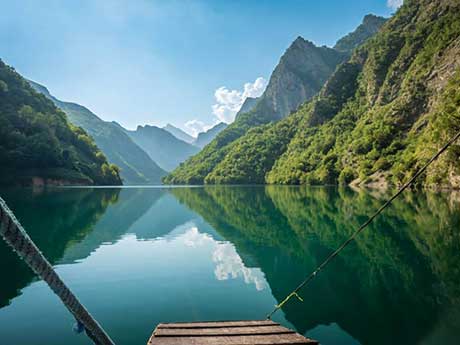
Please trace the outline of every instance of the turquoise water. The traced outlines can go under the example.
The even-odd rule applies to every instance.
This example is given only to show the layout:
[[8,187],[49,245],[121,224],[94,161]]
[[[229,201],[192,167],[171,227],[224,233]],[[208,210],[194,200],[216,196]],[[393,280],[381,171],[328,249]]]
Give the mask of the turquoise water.
[[[7,201],[29,233],[65,281],[118,344],[145,344],[157,323],[173,321],[261,319],[329,253],[351,234],[354,228],[376,209],[385,198],[383,194],[332,188],[272,187],[134,188],[111,189],[69,188],[40,191],[21,189],[0,191],[0,195]],[[325,344],[458,344],[460,333],[460,203],[458,195],[447,193],[416,193],[408,192],[389,209],[310,285],[301,292],[304,302],[293,300],[275,315],[275,320]],[[72,332],[73,319],[58,299],[4,244],[0,242],[0,344],[89,344],[87,337]]]

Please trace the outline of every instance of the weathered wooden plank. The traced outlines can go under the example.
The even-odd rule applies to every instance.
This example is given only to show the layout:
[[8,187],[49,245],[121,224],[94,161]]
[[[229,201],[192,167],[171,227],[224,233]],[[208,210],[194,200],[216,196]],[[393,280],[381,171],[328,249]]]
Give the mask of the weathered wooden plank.
[[154,333],[155,337],[168,336],[227,336],[250,335],[284,334],[290,334],[295,332],[284,327],[280,326],[265,325],[263,326],[247,326],[223,327],[201,328],[157,328]]
[[318,344],[317,342],[306,338],[298,334],[295,333],[291,334],[260,335],[250,336],[217,336],[195,337],[158,337],[152,336],[149,341],[148,345],[291,345],[289,344],[296,345],[300,344],[311,345]]
[[201,322],[196,322],[164,323],[160,323],[156,328],[204,328],[237,327],[242,327],[265,326],[270,326],[279,325],[279,324],[270,320],[258,320],[256,321],[252,320],[247,321],[223,321]]

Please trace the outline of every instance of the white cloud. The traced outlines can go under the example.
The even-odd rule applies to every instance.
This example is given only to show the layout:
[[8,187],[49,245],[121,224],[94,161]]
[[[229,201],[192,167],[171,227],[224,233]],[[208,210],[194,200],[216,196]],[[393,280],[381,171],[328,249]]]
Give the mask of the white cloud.
[[399,8],[403,3],[404,0],[387,0],[387,6],[392,9],[395,10]]
[[188,121],[185,123],[185,127],[186,131],[194,137],[197,137],[198,133],[204,132],[213,127],[215,124],[206,125],[205,123],[199,120],[195,119]]
[[228,123],[232,122],[234,119],[236,114],[240,109],[247,97],[257,97],[261,96],[265,89],[268,82],[263,77],[259,77],[252,83],[245,83],[242,91],[238,90],[230,90],[224,86],[218,88],[215,92],[215,98],[217,103],[212,106],[213,113],[220,121]]

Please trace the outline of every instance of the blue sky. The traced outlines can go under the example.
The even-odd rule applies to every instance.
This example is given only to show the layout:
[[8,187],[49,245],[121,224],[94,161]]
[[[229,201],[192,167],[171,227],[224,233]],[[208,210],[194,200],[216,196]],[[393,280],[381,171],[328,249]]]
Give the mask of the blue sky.
[[[319,45],[333,45],[337,39],[354,29],[368,12],[388,17],[395,10],[384,0],[329,0],[325,1],[301,0],[264,1],[260,0],[82,0],[78,1],[26,0],[9,1],[3,0],[0,16],[0,57],[24,76],[45,85],[58,99],[76,102],[86,106],[105,120],[114,120],[129,128],[134,128],[139,124],[164,125],[169,122],[190,131],[219,121],[219,117],[231,120],[231,107],[239,104],[246,95],[255,95],[260,93],[280,57],[292,41],[299,35]],[[401,0],[389,0],[395,8]]]

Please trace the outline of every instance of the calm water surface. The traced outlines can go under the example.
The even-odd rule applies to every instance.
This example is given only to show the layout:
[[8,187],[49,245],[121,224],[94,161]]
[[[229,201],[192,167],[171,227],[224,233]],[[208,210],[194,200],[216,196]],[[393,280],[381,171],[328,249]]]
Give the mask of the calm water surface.
[[[358,225],[382,203],[385,195],[330,188],[280,187],[208,187],[192,188],[59,189],[43,192],[22,189],[0,191],[27,230],[62,277],[117,343],[127,345],[143,345],[158,322],[175,321],[261,319]],[[304,302],[291,300],[273,319],[325,344],[406,344],[458,344],[460,335],[460,199],[454,194],[431,194],[408,192],[389,209],[310,285],[301,292]],[[52,345],[89,344],[87,337],[72,333],[73,319],[55,295],[1,242],[0,247],[0,344],[43,344]]]

